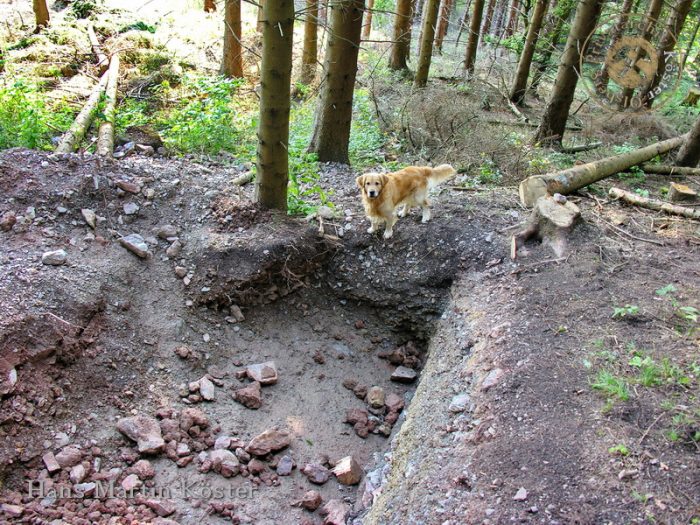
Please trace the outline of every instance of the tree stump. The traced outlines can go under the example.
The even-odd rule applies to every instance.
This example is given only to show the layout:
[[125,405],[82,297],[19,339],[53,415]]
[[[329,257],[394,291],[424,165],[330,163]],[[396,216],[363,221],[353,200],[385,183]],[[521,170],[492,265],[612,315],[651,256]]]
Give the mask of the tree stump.
[[698,195],[696,191],[686,185],[673,182],[669,187],[668,197],[671,202],[692,202],[696,200]]
[[700,88],[696,87],[691,87],[687,95],[682,104],[683,105],[696,106],[700,98]]
[[528,221],[524,229],[513,235],[511,245],[511,258],[516,260],[518,250],[524,246],[527,241],[534,237],[552,249],[557,257],[561,257],[565,253],[567,244],[566,239],[581,216],[579,208],[559,193],[552,196],[545,196],[538,198]]

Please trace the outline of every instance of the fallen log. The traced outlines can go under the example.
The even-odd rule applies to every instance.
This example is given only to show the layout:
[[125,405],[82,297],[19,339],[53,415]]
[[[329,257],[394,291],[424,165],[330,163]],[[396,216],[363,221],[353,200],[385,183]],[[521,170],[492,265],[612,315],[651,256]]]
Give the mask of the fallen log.
[[521,201],[525,206],[532,207],[538,198],[548,194],[552,195],[556,193],[567,195],[581,188],[660,155],[680,146],[685,142],[686,134],[639,149],[619,155],[580,165],[555,173],[528,177],[520,183],[519,192]]
[[95,56],[97,60],[97,65],[102,75],[108,67],[110,62],[105,53],[104,53],[91,24],[88,24],[87,29],[88,36],[91,44],[92,51]]
[[587,144],[582,144],[574,146],[564,147],[560,150],[564,153],[573,153],[589,151],[595,149],[602,146],[604,144],[601,142],[594,142]]
[[252,172],[248,172],[233,179],[232,184],[238,186],[242,186],[250,182],[254,179],[254,175]]
[[700,176],[700,168],[685,167],[681,167],[669,165],[651,164],[644,163],[639,166],[645,173],[690,176]]
[[99,82],[93,90],[89,98],[67,132],[63,136],[56,149],[56,153],[70,153],[79,145],[91,123],[95,115],[100,98],[105,89],[109,75],[109,71],[102,75]]
[[676,205],[660,200],[643,197],[634,193],[626,191],[612,186],[609,191],[609,196],[615,199],[619,199],[633,205],[657,211],[662,211],[669,214],[678,215],[688,218],[700,220],[700,210],[696,210],[691,208]]
[[566,250],[566,238],[581,216],[579,208],[574,204],[561,195],[540,197],[536,202],[531,214],[523,230],[513,235],[511,239],[511,259],[515,260],[520,249],[524,246],[527,241],[534,237],[542,241],[542,245],[548,245],[554,252],[557,258],[562,257]]
[[112,157],[114,149],[114,128],[115,112],[117,97],[118,75],[120,62],[119,55],[115,54],[111,58],[108,75],[108,80],[106,88],[106,96],[104,112],[104,122],[99,126],[97,145],[97,154],[104,157]]

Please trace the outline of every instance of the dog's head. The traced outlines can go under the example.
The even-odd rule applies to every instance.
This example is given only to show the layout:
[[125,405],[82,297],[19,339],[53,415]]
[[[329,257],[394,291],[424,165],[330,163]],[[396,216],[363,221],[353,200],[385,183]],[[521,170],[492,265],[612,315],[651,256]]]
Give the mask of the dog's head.
[[379,196],[389,180],[387,175],[375,173],[368,173],[361,176],[357,177],[356,181],[357,185],[361,188],[365,196],[370,199],[374,199]]

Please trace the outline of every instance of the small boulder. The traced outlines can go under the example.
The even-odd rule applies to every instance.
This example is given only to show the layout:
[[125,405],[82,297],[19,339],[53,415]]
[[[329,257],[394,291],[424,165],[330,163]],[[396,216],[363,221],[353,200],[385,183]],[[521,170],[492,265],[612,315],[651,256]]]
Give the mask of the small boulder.
[[291,444],[291,438],[288,432],[276,430],[277,429],[269,429],[252,439],[245,449],[248,453],[258,456],[263,456],[275,451],[282,450]]
[[153,466],[150,461],[142,459],[133,464],[131,468],[130,467],[130,472],[136,474],[139,478],[143,480],[147,480],[155,477],[155,470]]
[[322,499],[321,494],[315,490],[311,490],[304,493],[301,499],[292,504],[295,506],[298,506],[312,512],[316,510],[322,503]]
[[261,389],[260,382],[255,381],[248,386],[234,390],[233,396],[235,400],[250,409],[257,409],[262,406]]
[[0,219],[0,230],[7,232],[11,230],[17,221],[15,213],[11,212],[5,212]]
[[94,211],[90,209],[82,209],[81,214],[87,225],[94,230],[97,224],[97,217]]
[[61,470],[61,466],[56,459],[55,455],[52,452],[48,452],[42,456],[43,463],[50,474],[52,474]]
[[164,517],[174,514],[176,511],[176,507],[174,503],[166,500],[162,500],[153,498],[155,499],[149,499],[145,501],[145,504],[159,516]]
[[301,469],[301,473],[308,478],[309,482],[319,485],[321,485],[327,482],[330,476],[330,472],[325,466],[314,463],[312,464],[307,464]]
[[57,461],[62,468],[67,468],[72,467],[80,463],[83,457],[83,452],[78,447],[72,446],[67,446],[60,451],[55,457]]
[[81,464],[77,464],[70,470],[69,477],[70,481],[74,484],[82,483],[85,479],[87,475],[87,471],[85,467]]
[[144,483],[134,474],[128,474],[124,479],[121,484],[122,488],[127,492],[130,492],[139,488]]
[[211,380],[210,380],[205,376],[199,380],[199,390],[200,394],[205,401],[214,401],[216,397],[215,387]]
[[235,454],[228,450],[222,449],[212,451],[209,455],[209,459],[211,462],[213,470],[228,478],[234,476],[240,472],[240,464]]
[[141,258],[147,258],[150,254],[147,244],[142,236],[138,234],[130,234],[130,235],[123,237],[119,239],[119,243],[125,248],[136,255]]
[[494,386],[498,383],[501,378],[503,374],[503,370],[500,368],[496,368],[491,370],[481,383],[481,391],[486,391]]
[[158,228],[157,233],[157,237],[164,240],[177,236],[179,231],[177,227],[173,225],[167,224]]
[[67,254],[65,250],[59,249],[60,250],[51,251],[43,253],[42,258],[42,263],[45,265],[50,265],[55,266],[64,265],[67,260]]
[[140,453],[153,454],[160,452],[163,448],[165,444],[161,434],[161,430],[157,421],[153,418],[141,415],[121,419],[117,424],[117,429],[129,438],[136,442]]
[[345,525],[347,516],[349,512],[349,506],[340,500],[332,499],[327,502],[323,507],[321,512],[325,517],[323,523],[325,525]]
[[390,378],[393,381],[403,383],[411,383],[416,380],[417,376],[416,371],[410,368],[404,366],[400,366],[395,369]]
[[262,385],[271,385],[277,383],[278,379],[278,375],[276,367],[273,361],[263,363],[250,365],[246,369],[247,376],[254,381],[258,382]]
[[370,407],[377,409],[383,408],[385,403],[385,393],[382,387],[374,386],[368,389],[366,400]]
[[287,455],[283,455],[279,460],[276,469],[277,474],[280,476],[286,476],[290,475],[295,465],[294,461],[291,456]]
[[354,485],[359,483],[362,479],[363,471],[359,463],[355,460],[353,456],[346,456],[339,461],[332,470],[332,471],[340,483],[346,485]]
[[394,393],[389,393],[386,397],[385,404],[389,412],[399,412],[403,409],[405,404],[403,398]]

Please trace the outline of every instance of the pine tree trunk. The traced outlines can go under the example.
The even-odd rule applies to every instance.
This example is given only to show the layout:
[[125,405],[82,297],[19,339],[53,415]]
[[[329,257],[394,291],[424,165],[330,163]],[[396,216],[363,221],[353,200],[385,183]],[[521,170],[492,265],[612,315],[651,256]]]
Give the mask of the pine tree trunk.
[[643,91],[642,100],[646,107],[651,107],[654,99],[661,91],[659,85],[665,73],[666,61],[665,57],[667,53],[671,53],[675,48],[677,40],[681,33],[688,14],[692,6],[693,0],[678,0],[675,5],[660,41],[657,51],[658,53],[658,62],[657,71],[650,85]]
[[455,47],[459,47],[460,40],[464,29],[468,27],[470,18],[469,13],[471,5],[471,0],[467,0],[464,13],[460,21],[459,30],[455,44]]
[[349,163],[348,149],[352,115],[352,105],[362,24],[362,18],[364,7],[364,0],[338,0],[329,5],[331,12],[331,31],[329,35],[324,67],[325,77],[315,117],[314,129],[309,150],[317,153],[319,161],[328,162]]
[[389,68],[393,70],[408,70],[407,61],[411,39],[411,28],[413,0],[397,0],[396,14],[394,22],[393,39],[389,61]]
[[328,5],[328,0],[321,0],[319,7],[319,14],[318,19],[320,25],[325,27],[327,25],[328,17],[327,19]]
[[573,10],[573,6],[569,2],[560,16],[553,14],[554,20],[554,24],[548,39],[539,62],[529,89],[534,92],[539,85],[546,71],[550,64],[551,58],[559,43],[565,22],[567,21]]
[[214,12],[217,10],[216,4],[214,0],[204,0],[204,11],[209,13]]
[[688,135],[686,141],[679,151],[675,162],[676,166],[687,167],[696,167],[700,161],[700,117],[696,121],[694,126]]
[[489,0],[489,3],[487,7],[483,25],[481,29],[481,41],[483,45],[485,39],[484,37],[490,33],[492,23],[494,15],[495,8],[498,0]]
[[310,84],[316,76],[318,51],[317,47],[318,37],[318,0],[306,0],[306,5],[304,31],[304,39],[300,80],[301,84]]
[[448,31],[450,18],[452,10],[454,4],[454,0],[443,0],[441,7],[438,26],[435,41],[435,46],[441,53],[444,39]]
[[[635,0],[624,0],[618,20],[611,34],[609,42],[610,47],[614,46],[620,39],[627,26],[628,18]],[[604,64],[595,81],[596,90],[599,92],[604,92],[607,88],[609,81],[609,74],[607,60]]]
[[471,20],[469,37],[467,42],[465,58],[465,71],[468,77],[473,76],[475,67],[476,56],[479,39],[480,29],[484,6],[484,0],[474,0],[473,5],[472,19]]
[[493,20],[491,33],[494,35],[501,35],[503,31],[505,23],[506,16],[506,12],[508,9],[507,0],[502,3],[496,2],[495,13],[494,11]]
[[426,0],[423,22],[422,26],[420,48],[418,63],[414,84],[415,87],[424,87],[427,83],[428,76],[431,62],[433,46],[439,6],[439,0]]
[[559,67],[556,81],[551,96],[540,125],[535,133],[535,140],[543,144],[556,145],[560,147],[571,105],[573,101],[579,74],[581,53],[585,51],[582,47],[584,43],[595,28],[604,0],[581,0],[578,4],[577,10]]
[[689,56],[695,43],[697,37],[700,30],[700,19],[698,19],[695,24],[694,30],[692,32],[692,36],[690,39],[682,60],[681,68],[682,72],[685,68],[686,63]]
[[[659,17],[663,8],[664,0],[652,0],[645,16],[644,27],[639,36],[647,41],[650,40],[653,33],[657,25]],[[622,90],[620,107],[628,107],[634,93],[634,88],[626,88]],[[640,46],[635,53],[638,61],[646,56],[646,54]]]
[[523,103],[527,88],[527,82],[531,65],[539,35],[548,5],[548,0],[537,0],[530,23],[523,50],[521,54],[512,88],[510,94],[510,100],[516,104],[520,105]]
[[288,152],[290,101],[290,92],[293,42],[294,4],[293,0],[277,0],[264,3],[263,39],[261,75],[260,111],[258,133],[257,168],[255,199],[262,207],[283,210],[287,210]]
[[504,37],[507,38],[513,35],[516,31],[519,13],[520,4],[520,0],[512,0],[511,6],[510,6],[508,23],[506,29],[504,33]]
[[415,3],[413,13],[413,20],[415,21],[420,17],[422,16],[424,8],[425,0],[415,0]]
[[243,68],[241,38],[241,0],[225,0],[224,33],[223,58],[222,59],[221,74],[226,77],[231,78],[239,78],[243,77]]
[[362,35],[362,40],[368,40],[371,32],[372,18],[373,14],[372,10],[374,6],[374,0],[367,0],[367,7],[365,13],[365,18],[363,26]]
[[48,9],[46,0],[33,0],[33,8],[35,16],[36,22],[36,27],[33,33],[39,33],[42,29],[47,27],[50,21],[50,17]]

